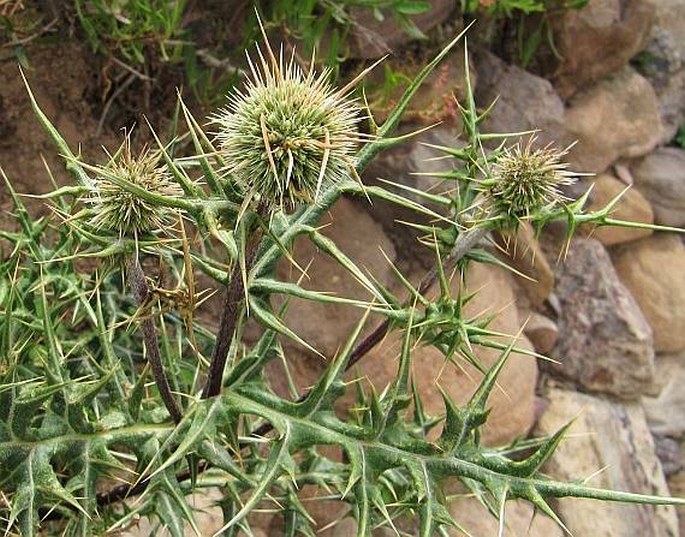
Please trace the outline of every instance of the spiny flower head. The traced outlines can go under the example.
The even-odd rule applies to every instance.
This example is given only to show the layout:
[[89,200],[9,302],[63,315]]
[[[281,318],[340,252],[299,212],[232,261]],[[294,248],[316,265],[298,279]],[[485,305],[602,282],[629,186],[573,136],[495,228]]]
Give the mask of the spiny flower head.
[[560,203],[569,200],[561,192],[561,187],[575,183],[574,174],[568,170],[568,164],[562,160],[571,147],[561,150],[548,145],[543,148],[534,148],[535,137],[531,137],[526,145],[522,146],[520,142],[510,148],[505,147],[494,163],[491,177],[481,182],[480,187],[494,216],[514,223],[537,215],[542,211],[551,209]]
[[210,119],[218,126],[217,138],[220,152],[228,166],[228,173],[239,183],[249,200],[258,193],[264,203],[290,210],[302,203],[313,203],[321,191],[353,172],[352,156],[361,137],[357,129],[360,109],[348,95],[363,73],[341,89],[335,89],[328,81],[330,70],[324,70],[317,75],[314,71],[312,63],[306,72],[295,63],[294,54],[288,62],[284,62],[282,49],[278,61],[265,38],[268,61],[257,47],[259,61],[256,66],[248,55],[251,77],[242,91],[237,90],[230,96],[228,106]]
[[94,228],[112,231],[121,236],[136,236],[146,233],[154,233],[164,229],[173,223],[174,210],[151,202],[128,190],[116,182],[117,178],[153,194],[168,196],[181,196],[183,192],[179,185],[173,180],[165,165],[161,163],[161,152],[144,148],[138,156],[134,157],[131,151],[130,134],[127,134],[123,143],[119,150],[106,165],[96,168],[96,176],[91,187],[91,194],[89,200],[94,210],[89,222]]

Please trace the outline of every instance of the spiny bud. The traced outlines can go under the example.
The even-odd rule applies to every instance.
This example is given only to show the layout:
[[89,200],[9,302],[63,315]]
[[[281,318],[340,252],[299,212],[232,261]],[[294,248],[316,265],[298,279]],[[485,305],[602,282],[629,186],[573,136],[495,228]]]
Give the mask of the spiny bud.
[[155,233],[166,228],[173,223],[174,211],[166,207],[153,204],[116,183],[113,179],[120,178],[151,193],[166,196],[181,196],[183,192],[179,185],[173,180],[165,165],[161,163],[161,153],[144,148],[138,156],[134,157],[131,151],[130,134],[127,134],[121,147],[105,166],[101,166],[94,180],[89,200],[94,210],[89,222],[95,228],[114,232],[121,236],[136,236],[146,233]]
[[259,61],[256,66],[247,55],[252,76],[242,91],[237,90],[230,96],[228,106],[211,119],[220,128],[216,134],[220,151],[228,167],[228,172],[250,199],[257,193],[266,204],[290,210],[302,203],[313,203],[321,191],[347,176],[353,167],[352,156],[361,136],[357,131],[360,109],[348,95],[359,77],[342,89],[334,89],[328,81],[330,70],[324,70],[317,75],[313,68],[313,61],[306,73],[294,62],[294,55],[288,62],[284,62],[282,49],[278,61],[266,41],[268,61],[257,47]]
[[562,159],[568,152],[571,147],[561,150],[548,145],[543,148],[532,148],[536,138],[532,136],[524,147],[519,142],[511,148],[505,148],[494,163],[491,177],[481,182],[480,187],[494,217],[501,217],[510,222],[515,222],[536,216],[542,211],[549,210],[568,199],[561,192],[561,187],[572,184],[575,180],[566,163]]

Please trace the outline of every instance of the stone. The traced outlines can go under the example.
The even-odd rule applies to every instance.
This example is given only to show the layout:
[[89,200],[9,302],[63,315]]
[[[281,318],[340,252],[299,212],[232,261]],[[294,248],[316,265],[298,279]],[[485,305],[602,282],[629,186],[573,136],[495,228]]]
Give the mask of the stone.
[[[389,261],[395,259],[395,250],[393,244],[385,235],[380,225],[375,222],[366,210],[347,199],[341,198],[321,221],[321,232],[335,242],[340,250],[354,261],[356,265],[383,285],[387,285],[395,279]],[[338,348],[344,345],[349,335],[364,314],[364,308],[291,298],[284,319],[285,324],[315,349],[328,358],[332,357]],[[318,250],[307,237],[300,237],[295,242],[292,256],[307,275],[303,276],[285,259],[279,266],[277,272],[281,280],[294,281],[302,278],[301,285],[307,289],[333,293],[337,296],[367,301],[373,297],[352,275],[330,256]]]
[[[504,535],[532,537],[564,537],[564,532],[553,520],[539,513],[535,513],[533,507],[528,503],[522,500],[511,500],[506,503],[504,515]],[[471,535],[480,537],[498,535],[500,525],[498,520],[488,512],[484,506],[476,499],[472,497],[466,496],[460,498],[450,505],[449,510],[455,521]],[[462,537],[466,534],[458,530],[448,530],[448,534],[457,537]]]
[[[586,209],[588,211],[597,211],[602,209],[623,192],[611,215],[612,218],[625,221],[649,224],[654,224],[654,217],[650,203],[644,197],[637,188],[630,188],[626,191],[626,184],[612,175],[607,173],[598,175],[593,182],[593,188],[590,195],[590,202]],[[580,231],[585,235],[589,235],[606,246],[610,246],[628,242],[651,235],[653,230],[647,229],[628,228],[613,226],[581,226]]]
[[685,121],[685,4],[680,0],[659,0],[655,3],[656,13],[648,45],[631,63],[648,79],[654,88],[659,99],[661,116],[664,129],[663,143],[669,142],[675,135],[678,129]]
[[543,146],[551,142],[560,145],[567,145],[574,140],[566,133],[564,104],[549,81],[526,71],[514,65],[508,64],[493,54],[485,50],[478,50],[474,57],[479,75],[475,95],[476,102],[481,107],[485,108],[497,101],[491,113],[481,126],[483,132],[502,133],[513,133],[539,129],[537,144]]
[[654,355],[651,329],[634,298],[618,278],[607,252],[598,241],[591,239],[573,239],[566,260],[557,267],[556,293],[561,303],[561,314],[558,320],[559,340],[552,354],[561,364],[550,366],[551,372],[564,376],[580,384],[586,389],[610,394],[623,398],[636,398],[649,389],[653,381],[654,369]]
[[559,332],[557,325],[553,320],[536,312],[531,312],[524,325],[524,333],[538,353],[545,355],[549,354],[553,349],[558,340]]
[[655,394],[646,396],[642,399],[650,429],[655,434],[676,437],[685,437],[685,389],[685,351],[678,354],[662,355],[657,357],[656,364],[655,387]]
[[[385,11],[373,10],[366,7],[351,7],[349,16],[350,21],[350,33],[348,37],[349,49],[348,54],[350,58],[370,59],[379,58],[400,49],[417,37],[407,32],[399,18]],[[408,18],[421,33],[425,33],[446,21],[455,8],[452,0],[432,0],[429,4],[429,8],[423,12],[408,16]]]
[[[672,495],[681,498],[685,497],[685,469],[681,469],[680,471],[670,476],[669,477],[667,482]],[[676,507],[678,513],[680,534],[681,536],[685,535],[685,505],[680,505]],[[681,444],[681,453],[685,453],[685,445]]]
[[685,227],[685,150],[673,147],[663,147],[635,162],[631,168],[636,186],[651,203],[654,213],[656,223],[667,226],[680,227]]
[[533,308],[538,307],[549,297],[554,288],[554,274],[539,244],[532,227],[529,223],[523,222],[514,233],[509,232],[496,235],[496,240],[506,255],[504,261],[522,275],[515,274],[515,282],[523,289],[530,304]]
[[634,55],[644,48],[649,37],[655,10],[653,0],[594,0],[579,10],[563,10],[561,16],[551,18],[551,27],[557,54],[550,54],[546,74],[551,74],[557,91],[565,99],[594,82],[624,67]]
[[622,282],[630,291],[642,310],[653,332],[654,346],[656,352],[672,353],[685,349],[685,281],[685,247],[677,234],[659,233],[651,237],[618,247],[611,254],[617,272]]
[[572,137],[578,140],[568,156],[568,160],[575,171],[582,172],[598,173],[602,172],[619,157],[632,158],[643,156],[653,150],[661,140],[662,130],[658,101],[651,84],[631,67],[625,67],[575,95],[566,111],[566,126]]
[[[591,479],[586,484],[593,487],[665,496],[670,495],[659,461],[655,454],[654,447],[643,410],[639,403],[618,403],[563,389],[551,388],[546,394],[550,404],[537,425],[536,434],[551,435],[570,422],[574,422],[567,436],[543,469],[549,476],[564,481]],[[633,535],[638,536],[678,536],[676,512],[672,506],[650,506],[565,498],[556,501],[556,510],[572,534],[577,536],[608,537]]]
[[[535,389],[537,377],[537,366],[535,358],[513,352],[498,378],[498,386],[491,394],[488,406],[492,409],[483,433],[483,441],[488,445],[503,445],[515,438],[525,436],[533,424],[535,409]],[[422,397],[423,405],[428,414],[437,415],[444,413],[444,403],[438,386],[446,391],[458,405],[465,403],[478,387],[482,374],[461,356],[455,356],[456,364],[447,362],[444,355],[434,347],[425,345],[414,347],[412,357],[412,376]],[[513,304],[515,298],[511,276],[506,270],[492,265],[471,264],[466,280],[466,293],[477,291],[465,308],[465,318],[484,315],[497,314],[489,327],[497,331],[514,336],[519,332],[522,323]],[[358,370],[349,378],[362,378],[375,386],[376,391],[380,393],[395,376],[401,347],[402,333],[392,332],[359,363]],[[499,351],[474,345],[474,351],[484,367],[490,367],[500,355]],[[521,335],[515,345],[527,351],[532,351],[532,346],[525,336]],[[511,338],[497,338],[500,343],[510,344]],[[452,287],[452,296],[456,296],[457,286],[456,281]]]

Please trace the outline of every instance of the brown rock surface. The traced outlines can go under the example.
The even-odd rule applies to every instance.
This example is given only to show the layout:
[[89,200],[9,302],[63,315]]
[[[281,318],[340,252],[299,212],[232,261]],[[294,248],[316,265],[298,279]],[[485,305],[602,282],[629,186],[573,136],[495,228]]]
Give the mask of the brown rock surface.
[[569,155],[569,161],[575,171],[598,173],[603,171],[619,157],[633,158],[648,154],[660,142],[662,129],[658,102],[653,89],[649,82],[630,67],[625,67],[619,71],[603,79],[575,96],[571,102],[566,114],[566,125],[572,137],[576,138],[578,142]]
[[563,98],[567,98],[580,89],[625,66],[631,58],[646,45],[652,25],[655,9],[653,0],[593,0],[580,10],[571,10],[563,11],[561,16],[553,20],[552,25],[557,54],[552,63],[556,64],[556,69],[553,75],[555,86]]
[[679,236],[674,234],[659,233],[651,237],[619,247],[612,252],[612,258],[617,272],[622,282],[630,291],[642,310],[653,331],[654,347],[657,352],[673,353],[685,349],[685,248]]
[[631,169],[636,185],[652,205],[656,222],[661,225],[680,227],[685,226],[685,150],[674,147],[663,147],[635,162]]
[[[589,486],[649,494],[669,496],[668,490],[641,405],[634,403],[619,404],[587,395],[559,389],[549,389],[547,395],[550,404],[538,423],[536,433],[551,435],[569,422],[574,421],[568,437],[560,445],[544,470],[553,477],[566,481],[594,476],[587,484]],[[675,508],[668,506],[648,506],[573,499],[557,499],[557,511],[571,532],[578,537],[655,536],[677,537],[678,532]]]
[[[611,215],[612,218],[626,221],[650,224],[654,223],[654,218],[651,206],[637,188],[633,187],[625,191],[627,185],[612,175],[608,174],[600,174],[593,182],[594,186],[590,198],[590,203],[587,207],[587,211],[597,211],[602,209],[623,192]],[[610,246],[628,242],[651,235],[653,230],[628,228],[609,226],[582,226],[581,232],[591,236],[606,246]]]
[[685,437],[685,381],[685,350],[677,354],[663,355],[656,357],[655,391],[642,399],[650,429],[653,433],[678,438]]

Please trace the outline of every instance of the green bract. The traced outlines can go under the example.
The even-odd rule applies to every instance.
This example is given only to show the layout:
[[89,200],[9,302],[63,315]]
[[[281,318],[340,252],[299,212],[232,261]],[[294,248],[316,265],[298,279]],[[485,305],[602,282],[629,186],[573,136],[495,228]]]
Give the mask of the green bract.
[[228,172],[242,188],[251,200],[257,193],[263,202],[289,209],[314,201],[322,190],[348,176],[353,165],[353,156],[360,137],[357,127],[361,110],[349,96],[351,84],[338,91],[327,81],[331,72],[327,69],[316,75],[312,64],[306,73],[291,59],[285,63],[282,52],[277,61],[267,43],[267,60],[258,48],[259,63],[255,65],[248,57],[252,76],[243,91],[236,90],[230,98],[228,106],[213,117],[214,124],[218,126],[217,138],[220,151],[228,167]]

